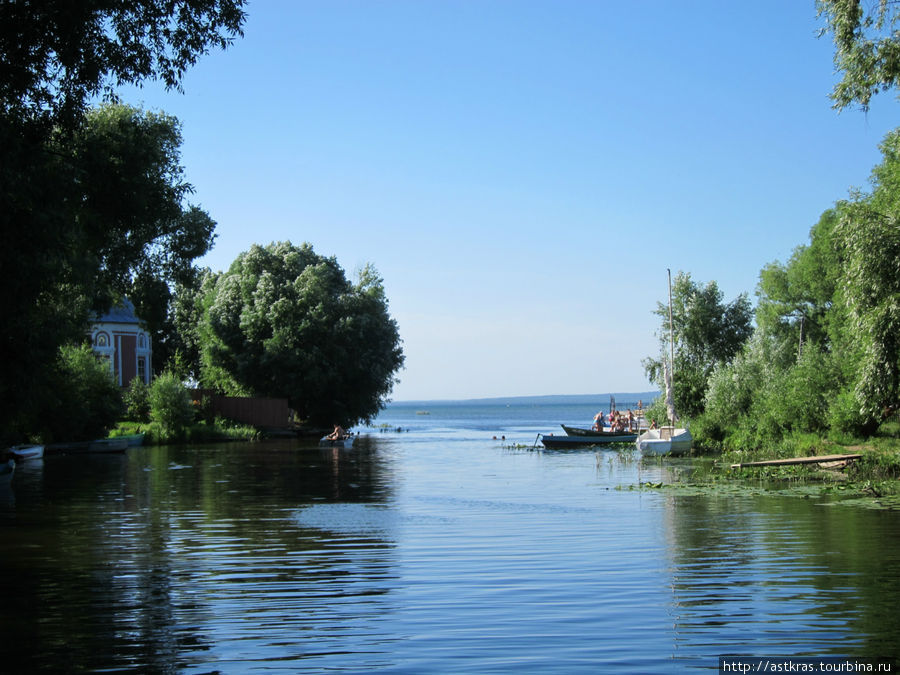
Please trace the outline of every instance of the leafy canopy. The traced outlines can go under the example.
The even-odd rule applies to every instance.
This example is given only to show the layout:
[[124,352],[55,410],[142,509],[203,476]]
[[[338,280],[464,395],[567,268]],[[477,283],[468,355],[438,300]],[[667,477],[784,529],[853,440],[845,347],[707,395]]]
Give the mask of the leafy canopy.
[[855,103],[867,111],[872,97],[882,91],[897,87],[900,82],[900,34],[897,30],[900,13],[897,3],[890,0],[875,0],[863,3],[858,0],[816,0],[819,18],[824,18],[826,25],[820,34],[832,33],[835,47],[834,63],[842,78],[836,85],[831,95],[835,108],[841,110]]
[[404,362],[397,324],[389,315],[381,279],[370,265],[362,270],[356,283],[350,283],[334,258],[319,257],[308,243],[298,247],[287,241],[262,247],[256,245],[238,257],[226,273],[207,280],[200,342],[202,352],[201,381],[230,393],[288,398],[300,417],[313,425],[326,426],[336,422],[348,425],[371,418],[382,408],[393,387],[394,375]]
[[[751,308],[746,294],[742,294],[730,303],[723,302],[723,295],[715,281],[702,285],[692,280],[689,274],[680,271],[676,276],[672,288],[672,324],[674,328],[674,351],[673,386],[676,411],[680,415],[694,416],[702,411],[709,377],[716,365],[731,359],[751,334]],[[644,359],[643,364],[648,377],[663,389],[664,363],[668,362],[670,349],[669,306],[659,302],[655,312],[661,319],[659,336],[661,357]]]

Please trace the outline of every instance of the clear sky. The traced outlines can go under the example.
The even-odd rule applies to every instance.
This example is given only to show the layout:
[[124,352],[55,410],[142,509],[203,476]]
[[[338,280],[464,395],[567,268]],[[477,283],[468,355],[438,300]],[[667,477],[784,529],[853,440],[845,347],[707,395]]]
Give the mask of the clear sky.
[[835,81],[831,37],[819,38],[814,0],[739,2],[709,0],[624,2],[576,0],[256,0],[249,5],[245,33],[228,51],[210,53],[185,75],[183,95],[153,86],[123,92],[124,101],[174,115],[183,123],[183,163],[197,203],[218,222],[216,248],[199,263],[220,271],[254,243],[309,241],[319,254],[333,255],[350,275],[368,261],[379,269],[407,354],[393,400],[638,391],[649,390],[640,359],[658,353],[656,303],[666,300],[666,268],[688,272],[698,282],[717,281],[728,302],[743,291],[753,299],[760,269],[769,262],[787,259],[822,213],[854,187],[867,187],[871,168],[881,160],[878,146],[900,109],[891,94],[876,98],[869,113],[832,110],[827,96]]

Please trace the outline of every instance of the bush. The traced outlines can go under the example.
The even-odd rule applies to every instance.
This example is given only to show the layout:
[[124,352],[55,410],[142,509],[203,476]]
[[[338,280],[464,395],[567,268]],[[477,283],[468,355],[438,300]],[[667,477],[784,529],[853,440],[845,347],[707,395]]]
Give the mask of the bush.
[[125,407],[125,411],[126,419],[138,422],[147,422],[150,418],[150,409],[149,386],[137,377],[131,381],[128,389],[124,392],[122,396]]
[[48,400],[49,407],[42,415],[42,435],[45,441],[81,441],[105,438],[109,430],[114,426],[122,412],[122,401],[120,391],[110,372],[108,364],[97,359],[89,345],[76,346],[65,346],[60,349],[56,367],[53,401]]
[[178,437],[182,436],[186,427],[192,423],[194,414],[192,402],[189,393],[177,376],[169,371],[157,377],[151,385],[149,390],[150,416],[153,421],[158,424],[163,434],[168,437]]

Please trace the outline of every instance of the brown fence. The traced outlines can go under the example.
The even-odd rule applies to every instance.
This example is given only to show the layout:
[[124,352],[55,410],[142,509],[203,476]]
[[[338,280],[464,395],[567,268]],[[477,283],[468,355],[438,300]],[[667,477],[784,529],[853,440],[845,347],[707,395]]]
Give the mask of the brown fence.
[[219,416],[245,424],[263,428],[287,428],[289,423],[288,399],[236,397],[221,396],[210,390],[196,389],[191,391],[193,400],[206,406],[208,412],[215,416]]

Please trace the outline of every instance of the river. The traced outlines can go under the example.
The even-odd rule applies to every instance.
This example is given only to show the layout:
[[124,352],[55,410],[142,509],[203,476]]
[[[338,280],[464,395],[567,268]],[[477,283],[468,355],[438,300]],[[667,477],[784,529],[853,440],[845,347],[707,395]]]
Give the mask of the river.
[[0,490],[0,567],[5,587],[0,632],[5,664],[26,671],[229,673],[429,672],[642,673],[717,670],[720,655],[892,658],[900,657],[900,514],[841,506],[834,497],[801,498],[760,494],[686,495],[664,490],[633,489],[641,483],[668,480],[692,460],[643,461],[630,450],[549,452],[531,448],[538,433],[590,419],[590,406],[434,405],[426,409],[392,405],[349,451],[291,440],[180,447],[135,448],[116,456],[55,456],[20,466],[10,487]]

